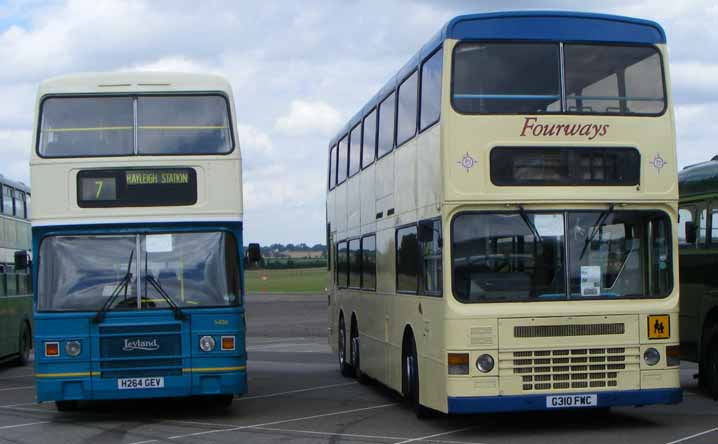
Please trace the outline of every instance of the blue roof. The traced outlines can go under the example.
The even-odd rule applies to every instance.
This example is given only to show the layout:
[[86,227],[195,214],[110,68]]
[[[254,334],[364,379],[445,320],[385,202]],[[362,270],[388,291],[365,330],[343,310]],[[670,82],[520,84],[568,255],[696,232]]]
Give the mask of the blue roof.
[[466,40],[517,40],[591,42],[642,44],[661,44],[666,42],[666,36],[662,27],[657,23],[652,21],[621,16],[603,14],[557,11],[515,11],[464,15],[453,18],[416,53],[342,129],[330,142],[331,147],[342,137],[409,75],[447,39]]

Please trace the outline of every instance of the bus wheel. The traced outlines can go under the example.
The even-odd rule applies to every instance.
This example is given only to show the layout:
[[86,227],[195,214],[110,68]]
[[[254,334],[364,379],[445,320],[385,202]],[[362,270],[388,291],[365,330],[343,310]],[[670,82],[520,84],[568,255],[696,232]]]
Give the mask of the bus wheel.
[[709,393],[714,399],[718,399],[718,326],[713,326],[706,329],[706,331],[703,336],[705,344],[703,358],[702,360],[704,363],[702,367],[703,374],[700,375],[701,381],[704,382],[705,386]]
[[23,323],[23,325],[19,339],[19,355],[16,361],[16,364],[21,366],[25,365],[29,362],[32,345],[32,339],[30,329],[27,323]]
[[218,395],[212,396],[211,400],[213,405],[219,408],[228,408],[233,404],[234,395],[230,394],[231,395]]
[[404,398],[410,407],[416,412],[416,416],[420,419],[425,419],[431,417],[431,410],[421,405],[420,400],[420,383],[418,367],[418,356],[416,346],[413,337],[409,337],[404,347],[402,388]]
[[338,355],[340,370],[342,375],[346,377],[350,377],[354,376],[352,367],[347,363],[346,354],[346,332],[344,320],[343,316],[339,319],[338,340]]
[[354,370],[354,377],[362,384],[368,384],[369,381],[367,376],[361,371],[360,348],[359,338],[358,333],[358,328],[354,327],[352,330],[351,347],[351,358],[352,366]]
[[59,412],[73,412],[78,410],[79,408],[79,402],[77,401],[72,400],[70,401],[57,401],[55,402],[56,408]]

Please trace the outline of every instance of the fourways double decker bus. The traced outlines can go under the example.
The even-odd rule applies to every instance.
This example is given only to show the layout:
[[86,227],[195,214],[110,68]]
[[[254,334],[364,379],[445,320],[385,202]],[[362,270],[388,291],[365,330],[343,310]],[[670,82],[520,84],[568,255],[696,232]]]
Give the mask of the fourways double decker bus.
[[344,374],[373,378],[402,393],[422,413],[428,408],[450,413],[621,406],[679,402],[682,398],[679,382],[677,251],[673,226],[678,214],[674,119],[670,94],[665,33],[657,23],[632,18],[568,12],[511,12],[460,16],[451,20],[355,115],[329,144],[329,176],[326,207],[328,241],[333,247],[333,282],[329,296],[330,341]]
[[32,285],[28,259],[31,246],[30,211],[29,212],[30,194],[29,188],[25,184],[10,180],[0,175],[0,362],[14,361],[20,365],[28,362],[32,346]]
[[207,395],[226,405],[237,395],[246,392],[246,365],[242,267],[242,184],[240,151],[233,118],[234,108],[230,84],[216,76],[162,73],[80,74],[42,82],[38,94],[34,149],[31,162],[32,185],[37,187],[33,197],[33,241],[34,251],[37,401],[55,400],[59,410],[76,408],[79,400]]

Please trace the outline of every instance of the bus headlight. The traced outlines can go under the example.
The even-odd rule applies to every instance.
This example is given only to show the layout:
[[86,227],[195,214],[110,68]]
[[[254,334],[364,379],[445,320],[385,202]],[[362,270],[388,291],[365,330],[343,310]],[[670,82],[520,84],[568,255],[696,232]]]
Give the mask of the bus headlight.
[[76,357],[80,355],[82,349],[81,345],[79,341],[74,340],[65,343],[65,347],[64,347],[66,354],[72,357]]
[[657,349],[656,349],[652,347],[647,349],[646,349],[643,355],[645,361],[647,365],[652,366],[656,365],[660,360],[660,354]]
[[476,366],[479,371],[483,373],[488,373],[493,369],[495,364],[494,359],[491,355],[487,354],[483,354],[478,357],[476,362]]
[[211,336],[204,336],[200,338],[199,345],[201,350],[205,352],[209,352],[213,350],[215,346],[215,341],[213,337]]

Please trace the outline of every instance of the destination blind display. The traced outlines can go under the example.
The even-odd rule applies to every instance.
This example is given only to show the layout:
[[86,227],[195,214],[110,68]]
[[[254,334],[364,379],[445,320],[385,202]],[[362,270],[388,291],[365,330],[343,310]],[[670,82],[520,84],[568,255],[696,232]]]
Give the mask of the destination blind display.
[[81,171],[78,175],[78,206],[85,208],[108,207],[161,206],[173,206],[194,205],[197,200],[197,183],[195,170],[190,168],[164,168],[162,169],[123,169],[89,170]]

